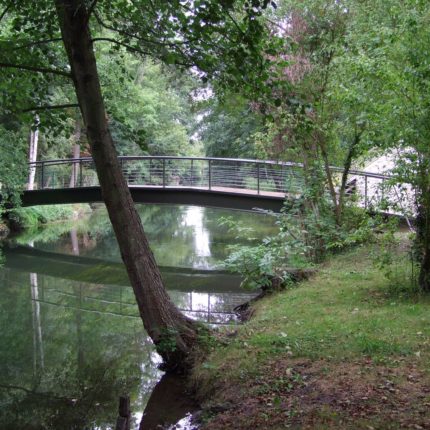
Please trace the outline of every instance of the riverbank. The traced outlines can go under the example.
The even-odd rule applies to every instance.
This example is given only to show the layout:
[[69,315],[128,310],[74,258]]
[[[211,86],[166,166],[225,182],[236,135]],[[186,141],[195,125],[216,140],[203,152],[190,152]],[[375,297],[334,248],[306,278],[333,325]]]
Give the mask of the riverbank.
[[75,220],[89,215],[92,211],[90,205],[78,203],[76,204],[50,205],[45,205],[29,207],[22,207],[10,210],[7,214],[4,224],[9,226],[10,231],[15,232],[27,229],[35,229],[41,226],[49,223],[62,222],[68,220]]
[[248,323],[220,335],[219,344],[203,363],[194,371],[193,377],[203,404],[201,430],[236,429],[398,429],[403,428],[424,429],[430,427],[430,297],[423,297],[409,287],[401,266],[392,266],[395,271],[389,279],[374,265],[374,250],[372,245],[366,245],[332,258],[322,266],[316,276],[293,289],[265,298],[253,306],[254,315]]

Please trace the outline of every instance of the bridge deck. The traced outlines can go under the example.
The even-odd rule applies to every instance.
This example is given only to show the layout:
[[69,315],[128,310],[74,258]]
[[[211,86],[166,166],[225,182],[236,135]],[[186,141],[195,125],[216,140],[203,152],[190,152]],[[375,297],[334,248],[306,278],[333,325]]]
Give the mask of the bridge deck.
[[163,187],[164,186],[142,185],[129,185],[130,189],[136,188],[147,189],[157,189],[161,190],[165,189],[182,191],[186,189],[193,190],[199,190],[217,192],[231,194],[236,194],[256,196],[261,196],[272,197],[280,199],[284,199],[287,193],[283,192],[258,190],[247,188],[239,188],[220,186],[212,186],[209,190],[207,187],[197,186],[174,186],[170,185]]
[[[133,200],[138,203],[155,204],[179,204],[245,210],[254,210],[258,208],[280,212],[286,193],[263,191],[259,193],[255,190],[228,188],[230,187],[213,187],[209,190],[203,187],[154,186],[142,185],[129,185]],[[94,186],[92,187],[60,188],[47,188],[40,190],[24,191],[22,198],[22,206],[29,206],[51,204],[84,203],[99,202],[103,201],[100,187]]]

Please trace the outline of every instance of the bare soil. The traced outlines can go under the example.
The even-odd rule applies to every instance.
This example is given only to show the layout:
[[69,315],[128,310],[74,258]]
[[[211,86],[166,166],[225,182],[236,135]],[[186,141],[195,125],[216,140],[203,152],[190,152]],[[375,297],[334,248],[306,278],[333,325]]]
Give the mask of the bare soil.
[[337,363],[327,361],[293,360],[287,356],[270,363],[256,376],[249,377],[238,385],[232,385],[216,388],[216,402],[206,406],[206,422],[201,426],[201,430],[239,429],[366,429],[430,429],[430,372],[419,367],[419,358],[406,360],[401,358],[387,366],[374,363],[370,359],[361,361]]

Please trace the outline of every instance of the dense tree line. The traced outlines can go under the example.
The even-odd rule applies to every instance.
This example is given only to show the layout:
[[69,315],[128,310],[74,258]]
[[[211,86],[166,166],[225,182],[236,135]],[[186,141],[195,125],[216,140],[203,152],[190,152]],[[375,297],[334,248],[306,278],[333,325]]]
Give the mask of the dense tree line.
[[[363,221],[351,212],[347,197],[348,173],[352,168],[360,169],[370,160],[385,153],[396,167],[385,173],[394,175],[390,185],[397,195],[405,192],[403,184],[412,184],[414,207],[405,214],[416,218],[414,254],[420,269],[419,283],[423,291],[430,291],[430,191],[429,98],[430,68],[429,63],[430,35],[428,25],[430,6],[427,1],[354,1],[307,0],[300,2],[285,0],[277,2],[278,7],[266,14],[271,49],[266,53],[268,75],[263,86],[257,90],[244,88],[241,115],[237,115],[237,105],[228,103],[231,97],[223,88],[223,100],[228,104],[220,110],[221,103],[212,108],[209,118],[213,120],[206,129],[211,153],[225,154],[226,143],[239,140],[240,144],[234,145],[234,151],[243,150],[241,154],[303,163],[305,189],[303,202],[298,210],[305,221],[303,229],[312,236],[304,239],[319,255],[335,244],[350,243]],[[230,139],[223,136],[231,120],[236,123]],[[330,165],[344,169],[344,175],[331,171]],[[220,132],[219,147],[211,131]],[[398,208],[391,206],[391,210],[404,211],[406,207]],[[386,208],[395,202],[382,201]]]

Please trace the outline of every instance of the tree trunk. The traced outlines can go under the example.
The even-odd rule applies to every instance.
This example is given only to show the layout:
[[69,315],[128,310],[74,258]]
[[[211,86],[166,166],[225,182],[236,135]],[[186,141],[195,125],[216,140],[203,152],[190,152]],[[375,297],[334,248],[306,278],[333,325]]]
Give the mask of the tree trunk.
[[417,232],[416,237],[416,245],[418,249],[418,253],[420,260],[420,271],[418,280],[420,288],[423,292],[430,293],[430,185],[424,188],[421,202],[418,207],[418,211],[416,221]]
[[334,209],[334,214],[335,220],[337,225],[340,226],[341,222],[341,211],[342,209],[340,205],[334,184],[333,177],[329,162],[327,150],[325,144],[323,140],[319,141],[319,145],[324,163],[324,168],[326,176],[328,186]]
[[420,268],[419,281],[419,285],[422,291],[428,293],[430,293],[430,248],[428,245],[424,251],[422,259]]
[[339,226],[342,222],[342,218],[344,206],[344,202],[348,177],[351,167],[353,160],[356,155],[357,148],[360,142],[362,132],[357,132],[356,130],[353,140],[350,145],[343,165],[343,169],[340,189],[339,191],[338,208],[339,206],[338,212],[338,216]]
[[[34,118],[34,121],[30,131],[29,141],[28,162],[31,163],[35,163],[37,160],[38,141],[39,135],[39,129],[38,129],[40,122],[39,116],[36,114]],[[27,186],[27,190],[33,190],[34,186],[36,170],[36,165],[30,167],[28,181]]]
[[116,151],[108,126],[88,24],[89,17],[84,0],[55,0],[63,41],[70,64],[76,93],[82,115],[101,188],[103,197],[119,246],[122,258],[130,279],[145,329],[154,342],[158,351],[163,358],[166,369],[170,370],[186,368],[190,351],[197,338],[196,325],[182,314],[171,301],[164,287],[161,276],[143,229],[141,221],[122,173]]

